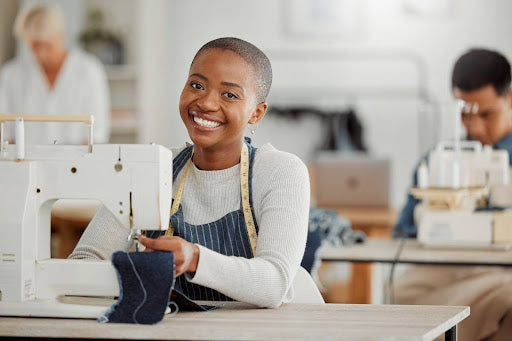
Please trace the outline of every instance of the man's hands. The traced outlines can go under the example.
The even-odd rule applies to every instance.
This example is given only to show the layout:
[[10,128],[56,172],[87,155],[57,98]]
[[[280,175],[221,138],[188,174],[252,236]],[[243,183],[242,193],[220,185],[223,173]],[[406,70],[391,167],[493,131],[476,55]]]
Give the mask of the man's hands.
[[199,257],[199,250],[198,246],[179,237],[173,236],[172,237],[166,236],[162,236],[156,239],[147,238],[142,236],[137,240],[146,247],[145,252],[151,252],[155,250],[173,252],[174,257],[176,277],[177,277],[185,272],[191,273],[195,273],[197,269]]

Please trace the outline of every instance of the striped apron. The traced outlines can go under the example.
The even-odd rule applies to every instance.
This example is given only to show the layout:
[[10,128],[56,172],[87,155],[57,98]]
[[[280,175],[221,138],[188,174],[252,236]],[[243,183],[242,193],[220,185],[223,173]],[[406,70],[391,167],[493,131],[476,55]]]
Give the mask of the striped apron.
[[[193,225],[185,222],[181,202],[178,209],[170,218],[171,225],[174,230],[174,235],[178,236],[190,242],[204,246],[214,251],[227,256],[234,256],[248,258],[253,258],[253,253],[247,228],[247,224],[244,217],[243,206],[238,210],[228,213],[223,217],[216,221],[200,225]],[[233,299],[215,290],[199,285],[188,282],[184,276],[179,276],[176,280],[185,295],[192,300],[221,301],[232,301]],[[175,181],[179,173],[191,158],[193,146],[188,146],[177,155],[173,161],[173,181]],[[248,148],[249,156],[248,185],[249,183],[249,203],[256,230],[258,230],[254,216],[252,201],[252,175],[254,156],[256,149],[250,145],[250,139],[246,138],[246,144]],[[157,237],[153,232],[151,237]]]

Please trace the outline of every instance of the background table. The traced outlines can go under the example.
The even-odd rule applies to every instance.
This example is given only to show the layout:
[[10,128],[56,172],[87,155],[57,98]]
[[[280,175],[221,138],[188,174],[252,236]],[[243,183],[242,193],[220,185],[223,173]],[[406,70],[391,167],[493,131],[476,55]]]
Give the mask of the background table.
[[295,340],[299,339],[318,340],[394,340],[398,339],[415,340],[431,340],[444,333],[447,340],[456,340],[456,325],[469,315],[469,307],[437,306],[362,305],[328,304],[285,304],[277,309],[251,309],[241,304],[232,304],[226,308],[205,312],[180,312],[175,316],[169,316],[157,325],[151,326],[124,324],[100,324],[93,320],[32,318],[0,318],[0,337],[8,339],[15,337],[110,339],[209,340]]
[[[392,229],[395,223],[397,214],[394,209],[386,207],[325,207],[328,209],[336,210],[339,214],[348,219],[351,223],[353,230],[363,231],[368,238],[377,239],[390,239]],[[373,264],[369,263],[351,263],[351,272],[352,274],[348,283],[336,283],[327,289],[325,299],[330,302],[337,303],[371,303],[371,285]],[[324,263],[322,267],[322,271],[329,272],[329,264]]]
[[[505,251],[491,250],[476,250],[432,249],[423,247],[414,239],[405,240],[402,249],[397,259],[397,254],[400,244],[400,240],[375,240],[369,239],[366,243],[338,248],[322,248],[321,253],[322,262],[351,262],[352,264],[371,265],[374,263],[395,263],[441,265],[474,266],[512,266],[512,250]],[[371,272],[368,272],[365,285],[358,290],[365,291],[358,297],[370,298],[372,291],[372,284],[373,280]]]
[[505,251],[493,250],[435,249],[422,247],[415,239],[406,240],[398,258],[396,258],[398,249],[400,244],[400,240],[370,240],[365,243],[341,248],[322,248],[321,253],[322,261],[341,261],[370,263],[374,262],[393,263],[393,262],[414,264],[447,265],[472,266],[476,265],[497,266],[512,266],[512,250]]

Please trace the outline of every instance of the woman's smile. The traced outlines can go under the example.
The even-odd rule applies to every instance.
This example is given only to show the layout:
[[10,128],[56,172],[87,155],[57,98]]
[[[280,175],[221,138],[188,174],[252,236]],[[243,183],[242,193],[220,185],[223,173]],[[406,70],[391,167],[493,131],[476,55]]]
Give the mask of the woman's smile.
[[189,116],[192,122],[194,127],[197,129],[208,131],[214,130],[222,125],[223,123],[213,118],[211,115],[199,113],[196,111],[190,111]]

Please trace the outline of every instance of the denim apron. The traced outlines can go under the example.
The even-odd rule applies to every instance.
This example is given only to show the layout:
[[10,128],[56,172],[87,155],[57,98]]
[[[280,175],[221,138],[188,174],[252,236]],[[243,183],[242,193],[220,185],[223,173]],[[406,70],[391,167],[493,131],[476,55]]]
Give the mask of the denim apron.
[[[229,213],[223,217],[216,221],[200,225],[193,225],[185,222],[181,202],[176,213],[172,214],[170,218],[170,224],[173,230],[173,234],[182,238],[192,243],[199,244],[224,255],[248,258],[253,258],[253,249],[249,236],[248,225],[244,216],[243,204],[244,198],[242,195],[241,205],[240,209]],[[186,296],[193,300],[222,301],[232,301],[233,299],[215,290],[199,285],[188,282],[184,276],[179,276],[176,280],[181,289]],[[245,144],[248,150],[248,202],[246,207],[250,207],[250,214],[257,234],[258,229],[255,221],[252,202],[252,175],[254,156],[256,149],[250,145],[250,139],[246,138]],[[185,167],[191,158],[193,151],[193,146],[188,146],[177,155],[173,160],[173,180],[174,182],[182,168]],[[174,200],[179,200],[176,194]],[[242,187],[245,182],[241,179]],[[185,171],[183,177],[187,176]],[[242,168],[242,161],[239,166]]]

